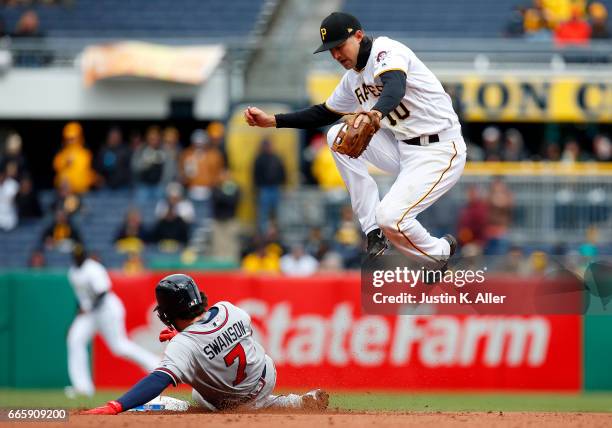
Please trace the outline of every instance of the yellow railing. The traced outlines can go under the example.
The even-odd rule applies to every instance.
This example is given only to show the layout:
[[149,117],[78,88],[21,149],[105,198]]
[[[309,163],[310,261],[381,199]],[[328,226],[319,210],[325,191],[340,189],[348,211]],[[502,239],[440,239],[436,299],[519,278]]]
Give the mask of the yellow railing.
[[472,176],[492,176],[496,175],[513,176],[608,176],[612,177],[612,162],[586,162],[576,163],[554,162],[534,162],[529,161],[525,162],[467,162],[464,174]]

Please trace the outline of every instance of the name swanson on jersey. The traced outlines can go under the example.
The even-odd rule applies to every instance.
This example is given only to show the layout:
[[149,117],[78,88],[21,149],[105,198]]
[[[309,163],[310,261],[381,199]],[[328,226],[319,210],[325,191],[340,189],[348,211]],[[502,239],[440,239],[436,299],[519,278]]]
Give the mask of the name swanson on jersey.
[[208,345],[204,346],[203,350],[210,360],[211,360],[222,351],[230,347],[234,343],[246,335],[246,329],[242,321],[238,321],[226,329],[223,333],[218,336]]

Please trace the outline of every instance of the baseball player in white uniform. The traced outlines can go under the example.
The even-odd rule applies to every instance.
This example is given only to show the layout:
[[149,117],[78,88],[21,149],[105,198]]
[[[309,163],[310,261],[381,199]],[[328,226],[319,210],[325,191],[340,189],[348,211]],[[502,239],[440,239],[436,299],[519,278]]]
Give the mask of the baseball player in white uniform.
[[[368,256],[373,258],[383,254],[387,247],[385,235],[400,252],[430,268],[445,269],[448,260],[456,250],[457,240],[450,234],[442,238],[432,237],[415,217],[445,193],[459,180],[465,165],[466,149],[457,116],[453,110],[451,100],[436,77],[408,47],[385,36],[372,40],[366,36],[358,20],[349,14],[334,12],[323,20],[320,29],[322,44],[315,53],[329,50],[333,58],[347,70],[337,87],[324,104],[316,105],[294,113],[270,115],[255,107],[248,107],[243,115],[250,126],[271,127],[315,128],[331,124],[341,119],[343,115],[361,112],[375,112],[381,119],[381,126],[363,154],[357,159],[332,151],[337,166],[349,191],[353,209],[368,240]],[[395,176],[396,180],[384,198],[380,200],[378,187],[368,171],[368,162]],[[328,142],[331,147],[343,124],[337,124],[328,131]],[[366,115],[359,115],[353,124],[357,128],[361,120],[370,120]]]
[[254,340],[250,317],[246,312],[227,301],[218,302],[207,310],[207,296],[200,291],[192,278],[183,274],[173,274],[162,279],[156,287],[157,311],[160,318],[169,328],[161,331],[160,341],[170,340],[163,359],[150,374],[134,386],[123,396],[100,407],[84,412],[88,414],[115,414],[143,405],[156,397],[170,385],[187,384],[193,388],[192,397],[197,405],[206,411],[277,408],[324,410],[328,404],[328,395],[320,389],[311,391],[305,394],[272,395],[276,380],[276,370],[273,361],[265,352],[262,346]]
[[90,373],[87,346],[96,332],[100,332],[113,354],[130,359],[147,371],[156,367],[159,362],[159,358],[150,352],[142,348],[129,340],[126,333],[124,320],[125,316],[125,309],[119,298],[111,290],[111,281],[107,272],[102,264],[88,257],[85,251],[81,245],[76,245],[73,251],[74,264],[69,268],[68,275],[69,281],[74,290],[78,302],[79,312],[72,323],[67,336],[68,360],[68,369],[71,386],[66,388],[66,393],[70,398],[79,395],[93,396],[95,389]]

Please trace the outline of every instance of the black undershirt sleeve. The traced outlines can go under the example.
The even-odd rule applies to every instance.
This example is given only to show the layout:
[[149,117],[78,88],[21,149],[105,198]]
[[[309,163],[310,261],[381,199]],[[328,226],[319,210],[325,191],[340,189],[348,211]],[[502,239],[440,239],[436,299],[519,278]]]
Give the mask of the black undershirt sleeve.
[[337,113],[330,110],[323,104],[318,104],[292,113],[282,114],[276,114],[275,116],[277,128],[296,128],[300,129],[317,128],[329,125],[335,122],[341,118],[342,114]]
[[384,86],[380,98],[372,109],[372,110],[380,111],[384,117],[398,106],[405,95],[406,87],[406,74],[400,70],[394,70],[385,72],[380,75],[380,78]]

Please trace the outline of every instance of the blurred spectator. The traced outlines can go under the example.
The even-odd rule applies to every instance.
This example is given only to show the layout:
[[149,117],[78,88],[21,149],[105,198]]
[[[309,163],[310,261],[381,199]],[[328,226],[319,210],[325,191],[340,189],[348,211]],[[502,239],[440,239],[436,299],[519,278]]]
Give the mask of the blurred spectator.
[[490,255],[502,255],[507,253],[509,243],[508,240],[508,233],[512,220],[514,205],[514,196],[502,178],[497,177],[492,180],[489,190],[488,201],[488,222],[486,230],[487,238],[487,244],[485,250],[485,254]]
[[315,257],[318,261],[322,261],[326,254],[330,249],[330,245],[328,241],[323,237],[322,229],[319,227],[312,227],[309,232],[305,245],[305,251]]
[[131,130],[129,134],[128,147],[132,154],[133,153],[142,146],[144,145],[144,143],[142,135],[140,131],[136,129]]
[[588,227],[586,234],[586,239],[584,243],[580,245],[579,250],[578,249],[580,256],[588,258],[596,257],[599,253],[599,230],[594,224]]
[[511,128],[506,130],[504,136],[504,140],[503,161],[521,161],[526,159],[527,157],[524,150],[524,142],[522,134],[516,128]]
[[475,185],[470,185],[467,190],[467,201],[466,205],[459,214],[458,231],[457,236],[461,246],[471,243],[477,245],[482,249],[486,243],[487,239],[486,231],[488,219],[488,204],[481,196],[479,187]]
[[505,27],[504,36],[513,38],[520,37],[524,35],[524,27],[523,23],[525,11],[525,8],[522,6],[515,6],[512,11],[509,19]]
[[144,244],[147,240],[147,233],[142,222],[140,211],[136,208],[130,208],[127,212],[123,224],[121,225],[114,238],[115,246],[118,252],[125,253],[141,252],[144,248]]
[[537,8],[529,8],[524,12],[523,21],[524,35],[525,39],[532,41],[550,41],[552,38],[552,34],[549,28],[545,15],[541,9]]
[[483,148],[466,137],[464,137],[467,149],[467,160],[469,161],[480,162],[485,160],[485,152]]
[[482,135],[482,140],[483,146],[485,153],[485,161],[501,161],[502,157],[501,138],[501,133],[498,128],[493,126],[489,126],[483,130]]
[[346,193],[343,180],[335,164],[331,151],[328,147],[325,139],[321,136],[321,142],[316,144],[318,147],[312,149],[316,152],[315,153],[312,165],[312,174],[320,188],[325,191],[331,191],[340,189],[344,193]]
[[165,212],[165,216],[159,219],[154,226],[150,237],[151,241],[158,244],[164,250],[171,251],[175,251],[182,245],[187,245],[189,238],[189,229],[187,224],[181,217],[177,215],[175,206],[170,204]]
[[571,139],[566,142],[560,160],[565,163],[570,163],[581,162],[589,160],[589,156],[581,152],[580,145],[575,139]]
[[238,261],[240,251],[238,237],[240,230],[240,223],[236,217],[236,213],[240,197],[240,191],[239,187],[232,179],[228,171],[223,176],[221,183],[214,187],[212,192],[213,214],[212,239],[212,246],[211,255],[214,257],[234,260]]
[[548,267],[548,257],[546,253],[542,251],[535,251],[529,256],[528,266],[530,275],[543,275],[547,273]]
[[113,127],[108,131],[105,143],[100,149],[96,157],[95,168],[104,181],[103,185],[108,188],[115,189],[125,188],[129,186],[131,181],[131,151],[123,141],[123,135],[119,127]]
[[59,209],[55,213],[54,221],[44,230],[41,241],[44,246],[48,249],[56,249],[63,252],[70,252],[74,244],[82,242],[79,231],[76,228],[70,221],[64,210]]
[[5,144],[4,151],[0,157],[0,168],[4,169],[8,168],[7,174],[18,181],[25,175],[29,173],[26,159],[22,152],[22,137],[17,133],[12,133],[8,135]]
[[62,210],[70,217],[80,211],[81,207],[81,201],[80,197],[71,190],[70,185],[67,181],[63,181],[60,185],[56,190],[55,198],[51,206],[52,210]]
[[549,161],[554,162],[560,161],[561,157],[561,153],[559,145],[555,143],[547,143],[545,147],[545,151],[544,156],[545,160]]
[[263,243],[259,243],[256,247],[255,251],[246,255],[242,262],[242,269],[248,273],[276,273],[280,272],[280,256],[266,247]]
[[280,187],[284,184],[286,177],[285,169],[279,156],[275,154],[271,142],[265,138],[261,143],[259,154],[256,156],[253,172],[254,183],[257,194],[257,222],[259,231],[264,232],[267,230],[269,221],[276,218],[277,209],[280,202],[281,192]]
[[324,191],[324,201],[325,217],[329,222],[328,226],[333,230],[337,229],[340,219],[340,213],[342,206],[346,203],[348,194],[341,176],[337,168],[330,149],[329,149],[325,138],[321,135],[317,143],[311,143],[312,150],[316,150],[315,156],[312,165],[312,174],[320,188]]
[[156,126],[151,126],[147,130],[144,144],[138,147],[134,153],[132,159],[132,170],[136,178],[136,198],[139,203],[145,203],[149,201],[160,199],[162,194],[161,180],[162,180],[166,154],[162,146],[161,133],[160,128]]
[[593,151],[595,160],[603,162],[608,162],[612,160],[612,144],[610,138],[604,135],[599,134],[594,137],[593,143]]
[[176,182],[168,184],[166,188],[166,198],[159,201],[158,202],[155,209],[155,214],[158,219],[165,217],[170,207],[174,207],[176,213],[185,223],[190,224],[194,221],[195,216],[195,212],[193,204],[191,201],[183,197],[183,188],[181,184]]
[[129,275],[134,275],[143,273],[145,271],[145,267],[140,252],[129,251],[125,262],[124,262],[122,270],[124,274]]
[[206,134],[203,130],[199,129],[193,132],[191,136],[191,145],[182,152],[180,160],[180,175],[183,182],[188,190],[189,197],[196,201],[204,201],[208,203],[210,201],[211,189],[219,183],[224,169],[224,164],[223,157],[219,149],[209,143]]
[[15,228],[18,222],[18,214],[15,199],[19,190],[19,183],[15,180],[7,175],[5,168],[4,170],[0,170],[0,229],[4,231],[9,231]]
[[594,2],[589,5],[588,10],[592,31],[591,36],[592,39],[607,39],[611,38],[611,34],[608,25],[608,12],[604,4],[598,2]]
[[165,159],[162,178],[162,185],[166,186],[169,183],[177,180],[178,176],[178,165],[181,148],[179,131],[174,127],[166,127],[163,132],[162,145],[165,155]]
[[40,21],[37,13],[33,10],[27,10],[22,14],[17,23],[14,31],[11,35],[11,37],[16,38],[22,37],[33,38],[40,38],[45,36],[40,29]]
[[304,248],[300,243],[292,246],[290,253],[283,256],[280,260],[280,267],[282,273],[288,276],[309,276],[317,272],[318,266],[318,260],[306,253],[305,254]]
[[280,258],[286,251],[286,248],[281,237],[279,228],[276,222],[272,221],[268,224],[268,228],[262,238],[267,250],[272,253],[276,255]]
[[543,13],[549,23],[550,28],[554,29],[561,23],[571,19],[572,7],[577,7],[577,10],[583,10],[585,0],[534,0],[533,2],[534,6]]
[[505,273],[514,275],[527,276],[530,270],[528,264],[527,260],[523,251],[521,247],[516,246],[512,246],[496,268],[496,272]]
[[70,122],[63,128],[63,147],[54,158],[53,162],[53,166],[56,173],[55,180],[55,184],[58,188],[63,182],[68,182],[72,191],[79,194],[88,191],[93,181],[95,174],[91,166],[92,158],[91,152],[86,148],[82,128],[78,122]]
[[43,215],[37,192],[34,190],[32,181],[28,176],[24,176],[19,183],[19,191],[16,197],[16,203],[18,211],[19,220],[39,218]]
[[46,267],[46,260],[43,249],[34,249],[30,255],[28,262],[28,267],[32,269],[40,269]]
[[300,167],[301,179],[301,184],[306,185],[314,185],[319,184],[317,180],[313,166],[316,157],[323,148],[327,148],[327,143],[324,134],[317,132],[312,136],[310,140],[303,149],[301,155],[301,163]]
[[224,125],[220,122],[214,121],[209,124],[207,128],[207,133],[208,139],[212,147],[215,147],[221,153],[223,160],[223,164],[225,168],[229,168],[229,164],[227,152],[225,144],[225,129]]
[[341,255],[345,268],[355,268],[359,267],[360,261],[361,246],[362,242],[361,232],[357,227],[354,220],[351,205],[345,205],[341,211],[341,222],[334,236],[335,241],[333,249]]
[[591,28],[588,22],[581,17],[582,13],[578,7],[572,7],[571,18],[567,21],[559,24],[555,30],[554,37],[556,43],[560,45],[574,44],[575,45],[587,45],[591,36]]
[[330,273],[339,272],[343,272],[343,262],[342,258],[338,253],[332,252],[327,252],[321,261],[319,267],[319,272]]

